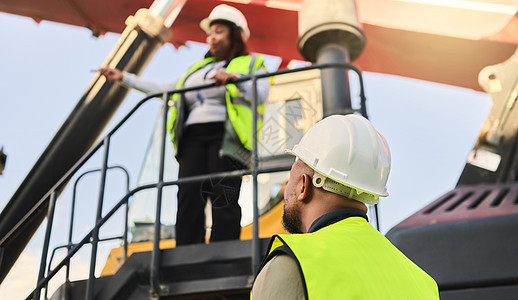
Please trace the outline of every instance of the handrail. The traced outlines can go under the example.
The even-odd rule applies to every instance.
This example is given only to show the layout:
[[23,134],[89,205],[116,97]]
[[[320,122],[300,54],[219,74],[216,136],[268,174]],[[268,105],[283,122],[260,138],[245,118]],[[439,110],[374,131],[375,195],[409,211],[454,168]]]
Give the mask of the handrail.
[[[47,271],[48,272],[52,271],[51,266],[52,261],[57,251],[61,249],[74,247],[78,244],[72,243],[68,244],[66,244],[58,246],[55,247],[51,253],[48,266]],[[122,235],[117,235],[119,236],[114,236],[106,238],[100,239],[99,238],[100,243],[102,241],[106,241],[119,240],[124,238],[124,236]],[[86,242],[89,243],[90,243],[90,241]],[[70,278],[66,278],[67,280]]]
[[[111,135],[107,135],[103,141],[104,149],[100,184],[98,200],[96,217],[95,222],[102,218],[102,212],[107,171],[109,151],[110,149]],[[93,300],[94,296],[94,286],[95,268],[97,257],[97,253],[100,227],[95,225],[92,235],[92,240],[91,244],[92,246],[90,264],[89,272],[89,276],[87,281],[86,294],[86,299]]]
[[[50,196],[52,191],[57,190],[75,174],[79,169],[103,144],[102,141],[95,145],[59,180],[17,224],[0,240],[0,248],[2,248],[7,242],[19,229],[27,219],[30,216],[34,215],[37,210],[41,209],[41,207]],[[360,85],[360,95],[361,105],[360,112],[362,116],[367,117],[366,108],[366,99],[364,91],[364,85],[361,73],[354,65],[347,63],[326,63],[324,64],[314,64],[309,66],[293,69],[287,69],[274,72],[259,74],[255,75],[256,79],[260,79],[274,76],[310,70],[328,68],[344,68],[349,69],[357,73]],[[121,127],[143,104],[152,99],[158,99],[164,93],[149,93],[139,102],[121,119],[107,135],[111,135]],[[169,91],[167,94],[182,93],[199,89],[203,89],[215,87],[215,83],[211,83],[187,88],[182,88]],[[241,77],[232,79],[228,83],[238,83],[251,80],[252,76],[243,76]]]
[[[79,160],[12,229],[9,233],[0,240],[0,249],[14,237],[22,226],[24,221],[42,207],[49,196],[53,197],[49,207],[48,219],[44,250],[40,267],[40,275],[36,287],[26,299],[38,299],[42,288],[59,272],[63,266],[68,265],[70,260],[79,250],[83,246],[91,241],[92,247],[89,276],[86,293],[86,299],[93,299],[97,245],[100,240],[98,236],[100,227],[133,195],[137,192],[145,189],[158,188],[155,221],[155,229],[150,274],[150,282],[153,296],[160,297],[160,284],[158,280],[158,268],[160,261],[160,251],[159,246],[161,221],[160,223],[162,190],[165,186],[178,185],[183,183],[196,182],[210,178],[216,179],[233,176],[253,175],[253,228],[252,251],[252,271],[256,271],[261,257],[259,241],[257,176],[262,173],[268,173],[289,170],[289,166],[259,168],[257,132],[257,114],[253,113],[253,122],[252,167],[249,169],[186,177],[172,181],[164,182],[166,127],[169,109],[168,100],[172,94],[210,88],[216,85],[212,83],[186,88],[177,89],[161,93],[148,94],[140,101],[121,119],[109,133]],[[108,167],[109,146],[111,137],[147,100],[162,98],[163,104],[163,115],[159,175],[158,183],[142,185],[130,191],[102,218],[102,211],[106,174]],[[44,276],[54,207],[57,196],[56,194],[72,177],[103,145],[105,149],[102,162],[100,188],[95,225],[93,229],[85,235],[80,242],[72,246],[70,242],[65,246],[70,248],[68,253],[55,268]],[[336,68],[342,68],[351,70],[357,73],[360,84],[360,111],[363,116],[367,117],[365,104],[366,100],[361,72],[354,65],[347,63],[325,63],[299,68],[260,74],[254,74],[233,79],[229,83],[237,83],[251,80],[253,89],[252,99],[252,110],[256,112],[258,107],[257,80],[268,77],[315,69]]]
[[[51,254],[48,265],[47,272],[48,273],[50,273],[51,269],[51,264],[57,250],[65,248],[69,249],[72,247],[78,245],[73,243],[68,243],[70,244],[61,245],[54,248]],[[107,241],[118,240],[124,239],[124,235],[118,235],[120,236],[116,236],[100,239],[99,238],[99,242],[103,242]],[[71,261],[66,261],[65,267],[66,266],[67,267],[66,272],[65,284],[69,284],[70,283],[69,274],[69,262]],[[46,288],[44,298],[47,299],[47,290]],[[92,242],[91,241],[87,241],[87,244]]]
[[251,269],[254,274],[259,269],[260,257],[259,232],[259,228],[258,187],[258,175],[257,170],[259,166],[257,132],[257,111],[258,103],[257,80],[258,77],[253,73],[251,77],[253,90],[252,99],[252,110],[253,114],[252,121],[253,126],[252,133],[252,213],[253,220],[252,229],[252,259]]
[[[87,175],[98,172],[103,171],[100,169],[94,169],[83,172],[75,181],[73,187],[72,199],[71,203],[69,227],[68,243],[64,245],[56,246],[52,251],[48,264],[47,269],[47,273],[51,272],[51,267],[54,256],[57,250],[65,248],[70,252],[71,247],[76,245],[72,243],[73,229],[74,225],[75,207],[78,183]],[[123,235],[109,238],[99,239],[100,243],[101,242],[118,239],[123,239],[123,256],[125,260],[127,256],[127,234],[128,226],[127,228],[128,218],[128,203],[126,202],[125,216],[124,225],[125,223]],[[130,183],[129,172],[123,166],[117,165],[107,167],[108,170],[117,169],[121,170],[124,174],[126,179],[125,185],[126,191],[127,194],[129,191],[129,181]],[[67,261],[66,268],[65,283],[70,283],[70,261]],[[45,298],[47,298],[47,290],[45,290]]]
[[[164,182],[162,186],[171,186],[186,183],[191,183],[206,179],[209,177],[213,179],[220,179],[226,177],[250,175],[253,173],[249,168],[245,170],[241,170],[226,172],[214,173],[210,175],[202,175],[186,177],[172,181]],[[80,249],[83,245],[88,244],[93,234],[94,229],[92,229],[84,236],[82,240],[75,244],[73,248],[51,272],[37,284],[35,290],[43,288],[61,269]],[[105,224],[128,199],[135,194],[144,190],[158,187],[158,183],[153,183],[140,186],[131,190],[118,202],[112,208],[106,215],[95,224],[96,227],[100,227]],[[279,167],[273,167],[261,168],[258,170],[258,174],[267,173],[271,173],[290,170],[288,166],[281,166]],[[31,299],[30,294],[26,299]]]
[[[77,191],[77,186],[80,180],[85,176],[89,174],[98,172],[102,172],[102,169],[94,169],[85,172],[78,177],[74,183],[72,200],[70,216],[70,223],[68,241],[68,245],[73,245],[72,241],[74,220],[75,210],[75,206]],[[123,254],[125,260],[127,256],[127,234],[128,212],[128,204],[126,201],[125,218],[125,223],[123,235],[118,238],[123,239]],[[117,165],[107,167],[108,170],[117,169],[121,170],[124,174],[126,179],[125,186],[126,193],[130,192],[129,191],[129,186],[130,178],[129,173],[125,167]],[[69,282],[69,264],[67,264],[66,278],[66,282]],[[51,261],[49,261],[49,272],[50,270]],[[104,239],[98,241],[104,241]],[[70,248],[67,249],[70,251]]]
[[[89,150],[57,183],[49,190],[25,216],[0,240],[0,248],[1,248],[8,243],[10,239],[14,238],[21,227],[23,227],[26,220],[40,210],[45,203],[46,199],[50,197],[53,191],[57,191],[67,183],[72,177],[103,145],[103,141],[100,141]],[[154,96],[147,96],[136,104],[133,109],[128,112],[126,116],[120,121],[115,126],[107,135],[113,135],[140,107],[149,100],[156,99]]]
[[[57,200],[57,191],[55,190],[51,193],[51,197],[48,209],[47,218],[47,227],[45,232],[44,245],[42,249],[42,254],[38,276],[38,280],[44,277],[45,273],[45,269],[48,252],[49,245],[52,226],[55,209],[55,205]],[[41,293],[40,290],[34,290],[34,299],[37,300],[39,299]]]
[[159,176],[157,186],[158,189],[157,194],[155,221],[152,256],[151,260],[150,281],[151,292],[152,296],[160,297],[160,285],[158,281],[158,267],[160,260],[159,243],[161,239],[161,217],[162,195],[164,184],[165,154],[165,145],[167,136],[166,132],[167,128],[168,109],[164,109],[168,106],[169,93],[163,93],[164,107],[162,114],[163,117],[162,122],[160,146],[160,155]]
[[[367,118],[366,105],[366,99],[362,74],[358,68],[352,64],[348,63],[325,63],[313,64],[309,66],[291,69],[285,69],[273,72],[249,75],[231,79],[228,83],[239,83],[252,80],[253,78],[260,79],[266,78],[274,76],[287,74],[311,70],[317,69],[338,68],[344,68],[355,72],[358,76],[360,87],[360,114],[366,118]],[[182,93],[207,88],[214,87],[215,83],[207,84],[177,89],[167,92],[167,94]],[[165,93],[161,92],[162,93],[149,93],[146,98],[149,97],[160,97]]]

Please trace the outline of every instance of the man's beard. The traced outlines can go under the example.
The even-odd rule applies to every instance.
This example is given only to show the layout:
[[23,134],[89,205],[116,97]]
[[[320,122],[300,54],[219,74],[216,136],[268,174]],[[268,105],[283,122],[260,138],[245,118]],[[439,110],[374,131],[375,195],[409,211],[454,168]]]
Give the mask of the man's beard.
[[293,234],[297,234],[302,233],[302,223],[300,217],[300,212],[299,208],[295,206],[296,207],[292,207],[289,211],[285,208],[282,219],[282,224],[286,231]]

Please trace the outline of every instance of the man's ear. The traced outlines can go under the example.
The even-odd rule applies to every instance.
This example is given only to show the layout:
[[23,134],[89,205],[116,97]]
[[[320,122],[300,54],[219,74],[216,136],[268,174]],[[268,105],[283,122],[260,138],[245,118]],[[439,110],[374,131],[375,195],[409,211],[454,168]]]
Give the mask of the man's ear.
[[312,177],[307,174],[302,174],[300,189],[298,195],[297,199],[302,201],[306,201],[309,200],[312,192]]

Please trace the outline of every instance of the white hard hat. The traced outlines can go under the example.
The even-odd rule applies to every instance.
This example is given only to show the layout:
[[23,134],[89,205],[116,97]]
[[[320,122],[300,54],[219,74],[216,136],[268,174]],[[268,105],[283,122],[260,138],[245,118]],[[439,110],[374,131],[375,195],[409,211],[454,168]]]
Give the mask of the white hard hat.
[[309,129],[298,144],[294,146],[292,150],[286,150],[287,153],[296,156],[314,170],[313,184],[324,189],[367,204],[376,204],[380,196],[388,196],[386,185],[391,165],[391,159],[389,147],[383,135],[379,133],[366,118],[356,115],[333,115],[322,120]]
[[237,9],[231,6],[225,4],[221,4],[213,8],[213,9],[207,18],[203,19],[200,23],[200,27],[206,32],[208,32],[210,28],[211,23],[216,20],[223,20],[228,21],[234,24],[243,32],[245,41],[250,37],[250,33],[245,16]]

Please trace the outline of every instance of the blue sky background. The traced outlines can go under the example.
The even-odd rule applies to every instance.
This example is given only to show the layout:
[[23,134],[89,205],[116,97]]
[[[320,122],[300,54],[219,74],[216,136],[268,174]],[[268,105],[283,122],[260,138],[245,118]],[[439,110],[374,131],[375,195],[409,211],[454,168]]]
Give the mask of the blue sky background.
[[[119,35],[111,33],[95,39],[87,29],[48,22],[36,23],[31,19],[0,13],[0,30],[3,40],[0,50],[0,144],[8,156],[7,165],[0,179],[0,210],[4,207],[84,92],[94,75],[90,70],[99,67],[117,42]],[[369,117],[387,139],[392,153],[392,169],[388,185],[390,196],[380,202],[381,231],[385,233],[396,224],[454,187],[491,105],[490,96],[480,92],[394,76],[364,73]],[[133,188],[159,107],[158,103],[152,103],[136,116],[114,139],[113,156],[116,163],[124,164],[132,173]],[[171,80],[180,75],[192,63],[203,56],[206,50],[205,45],[191,44],[189,48],[174,49],[170,44],[162,47],[143,74],[143,77],[162,82]],[[0,286],[0,295],[6,299],[23,299],[34,285],[41,252],[41,228],[6,280]],[[79,237],[94,221],[96,200],[84,198],[78,210],[90,222],[76,229],[74,236]],[[132,91],[113,119],[118,120],[141,98],[142,94]],[[106,193],[116,198],[123,192],[122,177],[115,172],[108,177],[113,183]],[[78,274],[88,269],[84,263],[78,262],[75,270]],[[85,179],[85,186],[96,184],[98,179],[94,176]],[[58,214],[68,212],[68,206],[64,204],[57,208]],[[86,169],[95,167],[96,158]],[[69,221],[61,220],[59,224],[65,225]],[[103,232],[108,237],[112,232]]]

